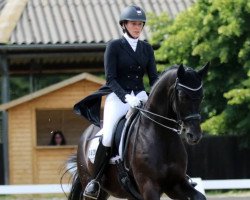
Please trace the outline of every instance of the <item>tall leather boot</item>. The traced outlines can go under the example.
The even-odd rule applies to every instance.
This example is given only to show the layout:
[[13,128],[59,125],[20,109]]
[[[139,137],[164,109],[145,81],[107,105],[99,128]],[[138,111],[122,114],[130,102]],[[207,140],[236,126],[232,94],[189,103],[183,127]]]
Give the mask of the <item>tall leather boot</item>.
[[94,171],[93,178],[88,184],[86,187],[83,195],[86,197],[94,199],[97,199],[99,195],[100,191],[100,180],[102,177],[106,167],[109,162],[111,152],[111,148],[109,147],[103,146],[101,140],[97,150],[94,163]]

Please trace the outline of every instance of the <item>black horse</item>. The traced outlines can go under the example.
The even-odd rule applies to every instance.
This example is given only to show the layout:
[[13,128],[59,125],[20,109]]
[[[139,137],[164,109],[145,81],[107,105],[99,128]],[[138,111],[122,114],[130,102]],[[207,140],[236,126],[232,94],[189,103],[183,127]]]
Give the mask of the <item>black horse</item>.
[[[200,105],[203,98],[202,79],[207,72],[208,64],[197,72],[190,68],[184,68],[182,65],[170,68],[163,73],[152,89],[147,102],[140,110],[140,114],[131,130],[132,133],[128,143],[127,153],[125,158],[129,171],[129,175],[131,176],[143,200],[159,200],[163,192],[173,199],[188,200],[204,200],[207,198],[195,189],[186,178],[187,160],[187,155],[182,138],[183,136],[189,144],[197,144],[202,136],[200,125]],[[91,125],[84,133],[80,140],[75,161],[77,168],[71,191],[69,195],[69,199],[74,200],[82,199],[82,193],[93,172],[93,165],[88,158],[87,154],[89,146],[89,138],[94,136],[99,131],[98,127]],[[98,200],[106,200],[111,195],[118,198],[126,198],[130,200],[134,199],[121,186],[117,178],[117,168],[113,165],[109,165],[106,170],[101,182],[102,188]]]

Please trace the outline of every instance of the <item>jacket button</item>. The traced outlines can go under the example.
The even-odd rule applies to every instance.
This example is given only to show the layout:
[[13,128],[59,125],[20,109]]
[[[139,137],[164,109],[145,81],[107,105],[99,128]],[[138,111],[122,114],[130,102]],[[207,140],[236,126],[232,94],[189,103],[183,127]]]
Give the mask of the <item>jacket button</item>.
[[129,74],[127,77],[130,78]]
[[142,67],[138,66],[138,70],[139,69]]

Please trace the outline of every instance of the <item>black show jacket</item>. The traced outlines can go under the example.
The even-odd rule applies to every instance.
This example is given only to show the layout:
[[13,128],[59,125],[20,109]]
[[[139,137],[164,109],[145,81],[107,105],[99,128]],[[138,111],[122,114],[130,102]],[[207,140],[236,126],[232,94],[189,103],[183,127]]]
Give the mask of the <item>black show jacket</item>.
[[113,40],[107,44],[106,50],[104,56],[104,61],[106,80],[106,85],[102,86],[99,90],[83,99],[74,106],[76,113],[81,115],[88,119],[92,123],[100,127],[100,113],[101,97],[110,93],[113,92],[125,103],[125,95],[130,94],[132,90],[136,94],[144,90],[143,79],[144,74],[147,73],[148,74],[150,86],[152,86],[158,78],[155,62],[154,53],[151,45],[146,42],[138,40],[136,51],[134,51],[130,45],[124,37],[116,40]]
[[136,51],[134,51],[130,45],[124,37],[120,39],[114,40],[108,43],[105,53],[104,58],[104,63],[107,83],[106,83],[109,88],[125,103],[125,95],[131,93],[132,89],[136,94],[145,89],[143,83],[143,77],[146,72],[149,78],[150,85],[151,87],[158,78],[158,75],[156,69],[154,54],[152,47],[146,42],[138,40]]

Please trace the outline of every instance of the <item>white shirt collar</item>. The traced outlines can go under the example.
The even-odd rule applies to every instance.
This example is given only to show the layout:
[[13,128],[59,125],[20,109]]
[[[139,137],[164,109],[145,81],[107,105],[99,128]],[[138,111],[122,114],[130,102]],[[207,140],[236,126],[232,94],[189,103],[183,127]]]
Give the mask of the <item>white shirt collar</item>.
[[136,50],[137,44],[139,39],[137,37],[136,39],[129,37],[127,33],[124,33],[124,36],[134,51]]

